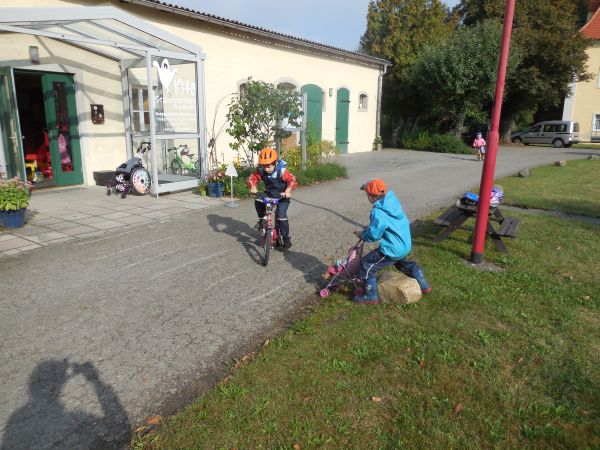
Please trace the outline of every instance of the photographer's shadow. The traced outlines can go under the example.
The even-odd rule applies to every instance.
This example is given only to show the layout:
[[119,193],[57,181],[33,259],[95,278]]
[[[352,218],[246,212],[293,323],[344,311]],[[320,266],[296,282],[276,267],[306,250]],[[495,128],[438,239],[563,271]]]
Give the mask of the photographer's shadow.
[[[130,424],[126,413],[113,389],[101,380],[94,365],[89,361],[82,364],[71,363],[66,359],[61,360],[48,360],[40,362],[29,377],[29,399],[26,405],[13,412],[6,424],[1,449],[6,450],[42,448],[112,449],[123,448],[130,440]],[[61,400],[63,387],[72,377],[82,376],[93,388],[103,414],[99,416],[80,410],[68,410]]]
[[[231,218],[210,213],[207,217],[210,225],[215,231],[225,233],[235,238],[241,243],[251,259],[258,265],[262,265],[262,257],[261,238],[257,229],[244,222],[239,221]],[[271,250],[270,257],[269,267],[274,264],[283,259],[289,264],[297,270],[302,272],[305,280],[310,283],[313,283],[317,288],[320,276],[327,269],[327,265],[312,255],[296,251],[294,248],[285,250],[276,248]],[[293,245],[298,245],[295,241]]]

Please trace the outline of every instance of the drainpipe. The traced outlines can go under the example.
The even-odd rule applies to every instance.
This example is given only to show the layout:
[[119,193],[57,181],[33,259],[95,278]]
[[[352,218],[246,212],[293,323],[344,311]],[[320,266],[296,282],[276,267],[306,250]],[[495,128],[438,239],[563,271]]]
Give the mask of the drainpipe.
[[380,136],[381,109],[382,91],[382,87],[383,77],[387,71],[388,64],[384,64],[382,69],[378,77],[378,89],[377,100],[376,123],[376,136]]

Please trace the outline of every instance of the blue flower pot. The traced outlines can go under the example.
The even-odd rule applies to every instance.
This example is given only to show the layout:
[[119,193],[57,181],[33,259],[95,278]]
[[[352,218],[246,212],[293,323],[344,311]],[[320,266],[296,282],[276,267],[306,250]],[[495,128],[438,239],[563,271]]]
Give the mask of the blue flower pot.
[[3,227],[8,228],[18,228],[24,226],[25,212],[27,208],[22,208],[18,210],[0,210],[0,223]]
[[208,182],[207,185],[207,192],[209,197],[221,197],[224,195],[225,189],[225,184],[223,183],[216,183]]

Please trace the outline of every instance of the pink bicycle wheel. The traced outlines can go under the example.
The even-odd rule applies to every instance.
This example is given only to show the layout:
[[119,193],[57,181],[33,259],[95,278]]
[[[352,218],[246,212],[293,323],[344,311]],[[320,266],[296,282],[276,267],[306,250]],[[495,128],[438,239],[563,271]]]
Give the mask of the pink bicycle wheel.
[[325,298],[329,296],[330,295],[330,291],[329,290],[325,288],[326,289],[321,289],[319,293],[320,297]]

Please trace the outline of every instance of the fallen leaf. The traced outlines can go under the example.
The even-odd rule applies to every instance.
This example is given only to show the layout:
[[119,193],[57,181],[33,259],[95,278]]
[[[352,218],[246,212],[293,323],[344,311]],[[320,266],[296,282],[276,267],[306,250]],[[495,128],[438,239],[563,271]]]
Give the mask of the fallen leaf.
[[300,444],[294,444],[293,447],[295,450],[300,450],[301,448]]
[[134,432],[136,434],[143,433],[141,432],[145,431],[146,427],[145,426],[141,426],[137,428],[136,428]]
[[426,363],[424,359],[421,359],[419,362],[419,364],[420,368],[424,368],[426,365]]
[[592,298],[588,295],[585,295],[581,298],[584,300],[589,300]]
[[158,425],[162,422],[162,418],[160,415],[156,415],[151,417],[148,419],[148,424],[151,425]]
[[380,403],[382,402],[382,398],[374,396],[371,398],[373,402]]
[[407,347],[405,350],[406,353],[410,353],[412,351],[411,347]]
[[464,411],[464,407],[463,406],[460,402],[455,405],[453,410],[455,414],[459,415],[460,414]]
[[568,279],[572,280],[574,279],[573,274],[568,272],[565,272],[561,274],[564,278],[568,278]]
[[270,339],[268,339],[264,342],[263,347],[267,346],[270,342]]
[[559,251],[563,248],[561,246],[557,246],[556,249],[558,251]]
[[524,361],[524,357],[519,357],[517,361],[518,363],[522,363]]

